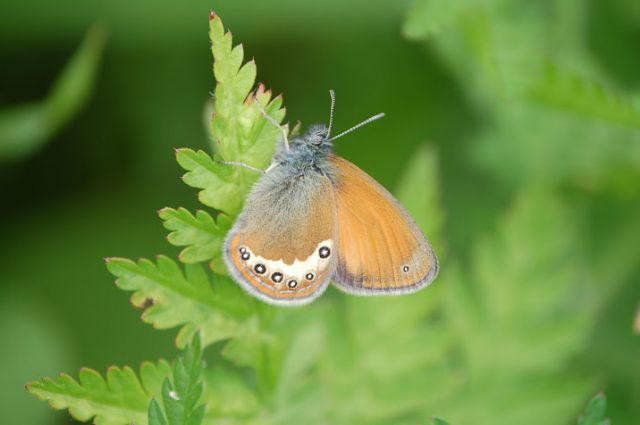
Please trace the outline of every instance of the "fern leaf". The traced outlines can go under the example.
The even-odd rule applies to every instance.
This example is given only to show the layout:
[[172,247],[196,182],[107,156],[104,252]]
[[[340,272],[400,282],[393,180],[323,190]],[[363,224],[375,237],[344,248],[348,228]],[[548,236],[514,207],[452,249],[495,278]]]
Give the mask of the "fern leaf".
[[[452,409],[445,414],[455,423],[498,424],[529,424],[548,423],[572,417],[582,398],[592,390],[590,381],[566,372],[569,362],[581,349],[589,333],[592,315],[596,306],[588,291],[588,277],[583,275],[582,255],[576,248],[581,246],[577,225],[565,205],[548,192],[531,192],[520,196],[492,235],[481,240],[474,248],[469,277],[456,272],[447,292],[447,314],[467,359],[468,390],[483,389],[472,398],[461,392],[457,403],[465,405],[463,410]],[[530,411],[541,413],[531,418]]]
[[187,149],[178,151],[178,162],[188,171],[184,178],[185,183],[196,188],[203,189],[199,195],[201,202],[207,206],[226,212],[232,219],[240,211],[246,194],[260,174],[241,167],[221,164],[221,160],[242,162],[261,169],[267,167],[275,150],[276,142],[280,136],[280,130],[265,120],[255,104],[256,98],[272,118],[279,122],[285,117],[281,97],[272,98],[271,93],[260,84],[254,96],[250,95],[256,76],[256,66],[253,60],[243,65],[243,45],[233,46],[231,33],[226,32],[219,17],[213,14],[210,20],[210,36],[214,61],[214,74],[217,82],[214,99],[214,113],[211,123],[211,132],[215,141],[214,148],[218,155],[214,158],[203,152],[195,152]]
[[131,302],[136,307],[146,307],[141,319],[159,329],[164,329],[182,326],[176,340],[178,347],[183,347],[199,329],[203,336],[203,344],[207,345],[217,341],[226,339],[244,332],[245,319],[252,314],[250,301],[235,284],[221,277],[217,281],[215,292],[207,274],[200,264],[187,264],[184,274],[175,262],[165,256],[159,256],[156,264],[148,260],[141,260],[137,263],[127,259],[111,258],[107,260],[107,266],[110,272],[117,277],[116,284],[123,290],[132,291]]
[[162,403],[164,407],[164,412],[156,400],[152,400],[149,406],[149,425],[200,425],[204,416],[205,408],[204,404],[199,404],[203,391],[202,377],[203,369],[200,339],[197,333],[193,339],[175,363],[172,372],[172,381],[168,377],[164,381],[162,391]]
[[172,232],[166,237],[171,244],[185,247],[178,256],[183,263],[192,263],[206,261],[211,261],[211,268],[218,272],[225,270],[221,263],[221,246],[227,233],[231,227],[231,223],[227,216],[223,214],[218,215],[216,222],[206,211],[198,210],[194,215],[184,208],[164,208],[158,212],[160,217],[164,222],[164,227]]
[[571,112],[630,127],[640,130],[640,111],[634,104],[632,100],[625,98],[593,80],[577,74],[568,72],[555,63],[547,62],[544,71],[529,93],[532,98],[548,105],[563,109]]
[[80,369],[78,382],[68,375],[62,374],[57,378],[48,378],[27,384],[27,388],[29,392],[46,401],[55,409],[68,409],[70,414],[76,419],[82,421],[87,421],[93,418],[96,425],[127,425],[131,424],[142,425],[147,425],[146,411],[151,397],[160,393],[159,383],[169,376],[171,368],[167,362],[161,361],[156,364],[145,362],[141,367],[139,380],[132,368],[126,367],[122,368],[114,367],[109,368],[105,379],[97,371],[87,368]]
[[492,114],[486,127],[472,144],[476,161],[509,184],[520,184],[531,181],[559,182],[568,180],[589,190],[593,190],[605,185],[633,179],[640,164],[640,144],[637,130],[640,126],[640,110],[632,97],[619,94],[607,84],[607,78],[593,61],[583,43],[587,12],[581,2],[529,2],[458,0],[444,3],[431,0],[415,0],[405,25],[405,33],[410,37],[431,43],[439,54],[447,61],[481,114]]

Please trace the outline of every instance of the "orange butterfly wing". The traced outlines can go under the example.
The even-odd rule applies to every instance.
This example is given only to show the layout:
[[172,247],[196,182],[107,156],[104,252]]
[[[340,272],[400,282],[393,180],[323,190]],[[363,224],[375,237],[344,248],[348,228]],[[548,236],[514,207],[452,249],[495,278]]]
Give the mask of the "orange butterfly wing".
[[431,245],[412,218],[387,190],[351,162],[333,155],[331,160],[337,171],[336,186],[336,200],[338,231],[338,265],[333,279],[339,288],[351,293],[375,295],[407,293],[423,288],[435,278],[438,272],[438,262]]
[[[336,257],[335,205],[331,181],[326,177],[318,175],[309,175],[291,179],[274,179],[257,188],[248,198],[243,211],[225,241],[224,255],[225,261],[232,276],[251,294],[269,303],[280,305],[294,305],[305,304],[317,298],[326,288],[335,269]],[[281,170],[273,170],[277,174]]]

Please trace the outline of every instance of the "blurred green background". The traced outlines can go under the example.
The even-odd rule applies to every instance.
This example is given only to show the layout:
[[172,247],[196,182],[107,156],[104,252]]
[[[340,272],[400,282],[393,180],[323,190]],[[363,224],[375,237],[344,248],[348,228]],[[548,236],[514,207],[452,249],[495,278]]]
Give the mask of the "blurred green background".
[[[139,364],[142,360],[174,356],[173,331],[152,331],[128,303],[127,295],[114,287],[101,259],[113,255],[137,258],[179,251],[168,245],[156,210],[167,205],[197,208],[196,194],[180,182],[174,147],[208,148],[204,108],[214,87],[207,29],[209,9],[215,10],[258,65],[258,80],[284,95],[288,120],[306,124],[327,121],[329,88],[337,91],[336,127],[340,130],[382,110],[387,118],[338,143],[337,151],[391,188],[420,144],[430,142],[439,154],[447,256],[467,267],[472,256],[471,241],[494,231],[508,206],[524,186],[555,193],[571,211],[570,222],[580,222],[577,249],[586,260],[580,272],[589,288],[575,287],[575,299],[588,295],[599,300],[590,317],[591,329],[571,367],[607,393],[613,424],[640,424],[640,336],[633,336],[632,325],[640,297],[640,3],[631,0],[546,2],[498,1],[482,10],[471,1],[433,2],[338,0],[303,2],[289,0],[251,1],[184,1],[23,2],[7,0],[0,7],[0,217],[3,224],[0,263],[0,410],[4,419],[14,424],[72,423],[65,412],[55,412],[23,390],[25,382],[87,365],[102,371],[111,364]],[[57,80],[64,68],[68,82]],[[533,203],[531,214],[545,206]],[[501,274],[498,263],[492,273]]]

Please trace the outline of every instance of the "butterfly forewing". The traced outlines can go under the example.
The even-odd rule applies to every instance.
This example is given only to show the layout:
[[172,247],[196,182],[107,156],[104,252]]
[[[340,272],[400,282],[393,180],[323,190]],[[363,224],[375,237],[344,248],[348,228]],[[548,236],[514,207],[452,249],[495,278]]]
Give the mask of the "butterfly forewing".
[[355,165],[340,157],[332,156],[330,160],[335,166],[337,176],[335,185],[338,232],[338,254],[337,267],[333,280],[341,288],[349,292],[364,294],[387,294],[413,292],[429,284],[437,276],[438,266],[437,259],[427,239],[409,215],[388,191]]
[[232,275],[252,294],[270,303],[285,305],[302,304],[310,302],[322,293],[335,269],[337,244],[336,237],[336,210],[332,184],[328,178],[316,173],[303,175],[293,178],[278,178],[278,170],[274,170],[275,175],[258,184],[249,197],[242,213],[229,235],[225,244],[225,260]]

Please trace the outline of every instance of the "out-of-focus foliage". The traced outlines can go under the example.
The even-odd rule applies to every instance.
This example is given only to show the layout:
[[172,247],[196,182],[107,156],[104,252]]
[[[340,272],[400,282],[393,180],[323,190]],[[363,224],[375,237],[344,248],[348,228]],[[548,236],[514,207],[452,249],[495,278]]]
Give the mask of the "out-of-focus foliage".
[[97,78],[99,66],[106,37],[105,28],[95,24],[89,31],[74,55],[66,65],[44,100],[38,102],[15,106],[0,110],[0,160],[14,160],[23,158],[31,154],[52,138],[79,113],[89,100]]
[[[638,302],[640,219],[639,76],[640,10],[631,2],[497,0],[414,1],[407,12],[404,2],[292,2],[221,2],[215,6],[247,48],[234,47],[217,16],[211,23],[216,87],[206,110],[208,129],[199,128],[210,82],[204,22],[210,3],[105,4],[113,42],[95,98],[84,116],[24,164],[2,170],[6,250],[0,257],[0,280],[41,311],[47,327],[62,322],[73,336],[60,355],[56,340],[25,344],[34,327],[48,330],[31,308],[11,309],[29,318],[9,320],[0,332],[19,347],[37,347],[24,363],[53,355],[48,363],[11,370],[24,382],[80,365],[134,364],[170,351],[167,332],[151,332],[138,325],[120,293],[109,285],[97,259],[117,252],[125,257],[157,253],[161,233],[150,212],[167,203],[187,207],[163,208],[159,213],[181,265],[162,255],[154,261],[110,258],[107,265],[135,306],[143,308],[142,319],[157,328],[178,328],[177,347],[184,348],[196,333],[202,336],[204,424],[323,423],[431,423],[472,424],[605,423],[635,425],[640,417],[640,339],[631,333]],[[386,110],[388,119],[338,142],[337,150],[392,188],[427,233],[442,261],[442,273],[432,287],[408,297],[372,299],[347,296],[331,289],[311,306],[293,310],[273,308],[247,296],[226,276],[219,247],[258,174],[219,161],[242,161],[264,169],[280,133],[260,116],[251,94],[254,86],[272,117],[284,121],[283,101],[255,83],[256,67],[246,54],[261,63],[260,80],[286,93],[290,121],[328,116],[327,89],[338,89],[337,128],[344,127],[373,111]],[[114,401],[115,390],[93,371],[90,384],[64,376],[30,383],[30,391],[81,418],[130,423],[146,424],[149,401],[157,398],[151,422],[164,418],[166,403],[185,402],[172,385],[161,396],[163,379],[175,386],[175,373],[162,360],[150,387],[143,366],[137,379],[130,368],[126,387],[135,389]],[[0,34],[11,34],[12,45],[0,45],[26,69],[29,37],[69,48],[79,36],[79,23],[96,17],[88,5],[76,4],[56,20],[16,2],[7,8]],[[199,190],[200,205],[178,188],[170,152],[178,145],[177,161],[187,172],[183,181]],[[17,104],[28,85],[7,66],[0,71],[23,85],[10,91],[5,104]],[[16,22],[27,17],[41,35],[27,35]],[[3,366],[21,361],[18,349],[3,354]],[[606,391],[609,405],[604,415],[604,396],[596,396],[581,415],[592,393]],[[36,405],[6,396],[17,406]],[[403,30],[411,42],[398,37],[405,16]],[[26,411],[12,423],[26,423]]]
[[585,409],[584,415],[578,419],[578,425],[608,425],[611,423],[609,419],[605,418],[606,412],[606,397],[602,394],[598,394],[591,400]]
[[588,13],[587,2],[576,0],[561,2],[550,1],[502,0],[487,2],[472,0],[453,0],[445,5],[433,0],[415,0],[404,29],[409,37],[418,40],[428,40],[451,66],[465,86],[467,95],[483,110],[489,124],[478,136],[474,149],[476,161],[503,180],[511,180],[516,184],[568,181],[589,188],[611,184],[623,174],[628,174],[631,182],[640,167],[640,107],[633,97],[620,94],[594,62],[585,45]]

